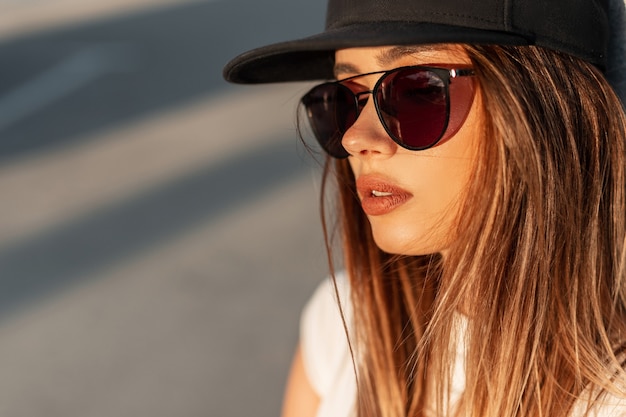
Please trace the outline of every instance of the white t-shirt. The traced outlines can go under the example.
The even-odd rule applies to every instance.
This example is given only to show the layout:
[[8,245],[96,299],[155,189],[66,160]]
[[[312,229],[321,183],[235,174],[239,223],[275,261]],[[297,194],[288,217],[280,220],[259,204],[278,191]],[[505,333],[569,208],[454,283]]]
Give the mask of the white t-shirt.
[[[352,417],[355,413],[356,387],[355,376],[351,357],[333,285],[329,279],[321,283],[303,311],[300,334],[304,366],[311,385],[320,398],[320,405],[315,417]],[[626,398],[619,398],[606,394],[601,404],[596,405],[589,417],[626,417]],[[457,359],[454,366],[452,391],[450,399],[452,405],[457,401],[464,388],[465,383],[464,366],[464,347],[460,343],[457,347]],[[347,326],[350,327],[349,285],[345,276],[338,274],[337,281],[341,303],[344,311]],[[586,404],[580,403],[574,407],[571,417],[578,417],[584,414]],[[463,331],[463,320],[459,320],[459,332]]]

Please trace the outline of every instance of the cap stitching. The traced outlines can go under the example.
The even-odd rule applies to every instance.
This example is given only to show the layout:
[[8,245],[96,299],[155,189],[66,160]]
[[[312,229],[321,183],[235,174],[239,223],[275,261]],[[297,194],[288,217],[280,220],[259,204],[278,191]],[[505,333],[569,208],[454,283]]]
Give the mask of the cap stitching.
[[499,23],[497,20],[493,20],[464,14],[448,13],[438,12],[429,12],[426,14],[433,15],[449,16],[466,18],[472,20],[486,22],[494,24],[498,24]]
[[[438,12],[424,12],[422,16],[440,16],[459,17],[474,21],[490,23],[491,24],[502,24],[498,20],[483,18],[466,14],[465,14]],[[346,22],[338,19],[329,25],[329,27],[341,27],[350,26],[354,24],[364,23],[363,21],[353,22]],[[411,20],[406,20],[415,23],[434,23],[432,22],[415,22]],[[378,21],[371,21],[372,24]]]
[[509,31],[513,29],[512,25],[513,19],[513,2],[509,0],[505,0],[507,1],[504,1],[503,12],[503,21],[505,30]]

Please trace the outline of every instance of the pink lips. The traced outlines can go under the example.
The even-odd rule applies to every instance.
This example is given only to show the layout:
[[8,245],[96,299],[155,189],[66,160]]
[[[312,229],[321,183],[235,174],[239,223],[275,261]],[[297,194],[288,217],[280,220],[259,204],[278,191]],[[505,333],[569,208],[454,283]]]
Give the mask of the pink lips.
[[411,193],[396,186],[385,180],[372,176],[361,176],[356,183],[358,192],[361,199],[361,204],[364,211],[367,215],[377,216],[389,213],[413,197]]

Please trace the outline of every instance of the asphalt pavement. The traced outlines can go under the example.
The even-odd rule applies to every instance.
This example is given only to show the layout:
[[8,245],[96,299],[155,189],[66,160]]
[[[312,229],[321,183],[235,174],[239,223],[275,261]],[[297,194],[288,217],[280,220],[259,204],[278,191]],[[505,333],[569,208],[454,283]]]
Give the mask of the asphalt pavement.
[[[296,101],[309,84],[247,87],[229,86],[221,80],[221,68],[230,57],[253,46],[313,33],[322,27],[324,2],[285,0],[160,1],[134,0],[108,9],[77,12],[69,0],[48,0],[46,24],[34,18],[38,1],[33,0],[29,11],[14,11],[26,22],[21,30],[0,32],[0,164],[0,312],[0,416],[277,416],[290,357],[296,342],[300,308],[327,270],[318,217],[319,168],[297,139],[294,126]],[[4,0],[0,8],[16,5]]]

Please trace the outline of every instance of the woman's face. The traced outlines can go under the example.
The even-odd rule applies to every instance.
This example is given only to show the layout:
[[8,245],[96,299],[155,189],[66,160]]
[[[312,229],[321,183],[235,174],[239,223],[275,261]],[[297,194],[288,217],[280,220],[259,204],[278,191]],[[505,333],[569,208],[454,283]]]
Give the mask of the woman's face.
[[[370,222],[375,241],[382,250],[392,254],[421,255],[445,251],[455,238],[455,225],[464,192],[476,164],[478,144],[482,139],[480,125],[483,116],[479,91],[477,88],[471,107],[464,123],[454,136],[426,150],[413,151],[402,148],[390,138],[379,120],[371,95],[354,125],[344,135],[342,143],[350,155],[348,159],[357,182],[357,187],[361,204]],[[336,77],[341,79],[365,73],[387,70],[402,66],[415,65],[444,66],[451,68],[461,68],[470,66],[470,60],[460,48],[427,47],[413,48],[372,47],[340,50],[336,54]],[[373,88],[380,74],[354,79],[354,88],[365,91]]]

